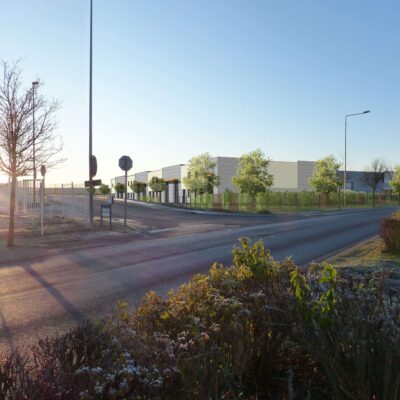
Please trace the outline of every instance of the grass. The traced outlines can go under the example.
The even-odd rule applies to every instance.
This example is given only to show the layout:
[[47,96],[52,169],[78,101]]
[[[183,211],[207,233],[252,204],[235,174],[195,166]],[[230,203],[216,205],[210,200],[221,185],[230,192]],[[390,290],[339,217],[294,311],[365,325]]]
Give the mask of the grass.
[[376,271],[381,270],[391,271],[391,277],[400,278],[400,254],[396,254],[390,253],[385,250],[385,246],[382,239],[378,237],[370,239],[345,250],[329,259],[328,262],[339,268],[353,268],[359,270],[363,270],[367,271],[372,269]]

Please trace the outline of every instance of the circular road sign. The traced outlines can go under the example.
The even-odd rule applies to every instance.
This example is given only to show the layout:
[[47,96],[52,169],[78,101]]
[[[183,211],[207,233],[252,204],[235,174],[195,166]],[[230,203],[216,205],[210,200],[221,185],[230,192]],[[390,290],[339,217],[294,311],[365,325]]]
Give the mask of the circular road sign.
[[124,171],[129,171],[132,167],[132,159],[128,156],[122,156],[119,160],[119,167]]
[[42,176],[44,177],[46,173],[46,169],[45,165],[41,165],[40,170]]

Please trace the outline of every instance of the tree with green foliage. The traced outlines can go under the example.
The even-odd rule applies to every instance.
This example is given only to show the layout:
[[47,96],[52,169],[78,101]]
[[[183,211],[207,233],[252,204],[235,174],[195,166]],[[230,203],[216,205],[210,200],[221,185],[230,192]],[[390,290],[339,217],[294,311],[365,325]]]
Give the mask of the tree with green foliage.
[[390,186],[392,187],[393,191],[397,193],[399,197],[399,205],[400,203],[400,164],[394,167],[394,173],[392,178],[390,182]]
[[110,194],[110,188],[107,184],[103,184],[98,188],[100,189],[98,189],[101,194],[106,195]]
[[195,193],[195,197],[199,192],[199,194],[208,193],[213,193],[213,187],[219,185],[219,177],[215,174],[215,170],[216,164],[209,153],[205,153],[198,156],[194,157],[189,160],[188,172],[187,177],[183,177],[183,182],[187,188]]
[[161,193],[165,190],[166,186],[166,183],[163,178],[159,178],[155,176],[151,178],[151,179],[148,183],[148,185],[156,194],[158,201],[161,202]]
[[130,185],[131,190],[139,196],[140,194],[144,193],[145,190],[147,185],[145,184],[147,183],[140,182],[135,180],[131,182]]
[[118,197],[119,197],[125,193],[125,185],[119,182],[117,182],[114,187],[116,194],[117,192]]
[[269,190],[273,183],[273,175],[268,172],[268,169],[270,160],[266,158],[261,149],[257,149],[241,156],[239,162],[236,175],[232,177],[232,184],[242,193],[248,193],[254,200],[258,192],[259,193],[263,193]]
[[333,155],[329,155],[315,162],[314,170],[312,175],[309,179],[309,183],[315,192],[328,194],[337,191],[342,184],[342,180],[338,173],[339,167],[340,169],[340,164]]

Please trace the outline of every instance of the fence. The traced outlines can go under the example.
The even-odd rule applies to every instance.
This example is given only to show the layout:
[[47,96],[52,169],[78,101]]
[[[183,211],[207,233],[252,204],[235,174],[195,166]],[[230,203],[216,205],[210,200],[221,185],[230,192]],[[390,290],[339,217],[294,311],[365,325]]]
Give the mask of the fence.
[[[343,193],[335,193],[327,194],[311,192],[272,192],[260,193],[253,197],[247,194],[242,194],[227,192],[220,194],[204,194],[190,197],[190,202],[185,204],[177,204],[183,207],[233,211],[259,212],[278,211],[298,211],[316,209],[328,209],[339,208],[350,207],[371,207],[373,204],[373,194],[366,192],[356,192],[346,191],[346,202]],[[399,194],[389,192],[375,194],[375,205],[393,205],[400,204]]]
[[[53,185],[45,188],[45,212],[47,216],[56,216],[80,219],[88,221],[88,192],[83,184],[79,184],[69,183],[56,186]],[[37,180],[36,184],[35,197],[34,194],[33,180],[22,180],[18,182],[16,190],[16,212],[21,215],[40,215],[40,205],[41,197],[40,190],[41,180]],[[3,213],[8,213],[9,207],[10,185],[6,184],[0,187],[0,208]]]
[[53,185],[45,189],[46,199],[46,212],[48,216],[57,216],[78,219],[87,222],[89,218],[89,214],[88,191],[83,184],[69,183],[70,184]]

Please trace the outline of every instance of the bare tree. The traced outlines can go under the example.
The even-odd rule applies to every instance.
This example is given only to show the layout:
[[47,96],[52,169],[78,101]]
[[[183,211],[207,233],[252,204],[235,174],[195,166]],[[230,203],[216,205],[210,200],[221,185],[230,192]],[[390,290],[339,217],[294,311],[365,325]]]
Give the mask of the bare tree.
[[[54,100],[48,102],[43,96],[33,95],[32,88],[23,88],[21,72],[18,63],[10,64],[3,60],[2,65],[3,74],[0,78],[0,170],[9,175],[11,185],[10,196],[9,223],[7,246],[14,246],[14,238],[16,195],[17,178],[31,174],[33,170],[33,144],[35,148],[36,166],[45,165],[48,170],[60,161],[54,158],[62,149],[61,139],[57,145],[57,137],[55,133],[57,124],[55,118],[60,103]],[[35,113],[35,132],[33,132],[33,109]]]
[[384,181],[384,174],[387,170],[387,167],[384,161],[380,159],[376,159],[372,161],[369,167],[366,168],[361,178],[361,181],[372,189],[373,195],[373,207],[375,207],[375,199],[376,191],[380,183]]

